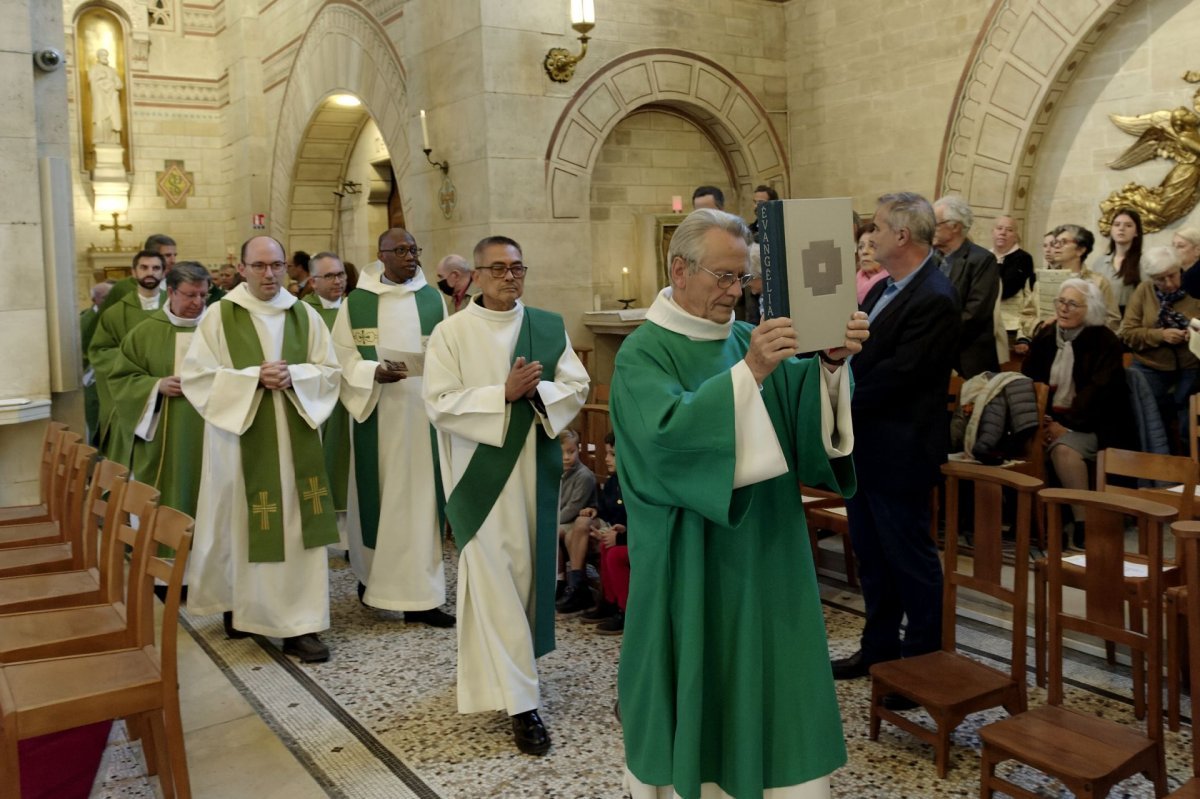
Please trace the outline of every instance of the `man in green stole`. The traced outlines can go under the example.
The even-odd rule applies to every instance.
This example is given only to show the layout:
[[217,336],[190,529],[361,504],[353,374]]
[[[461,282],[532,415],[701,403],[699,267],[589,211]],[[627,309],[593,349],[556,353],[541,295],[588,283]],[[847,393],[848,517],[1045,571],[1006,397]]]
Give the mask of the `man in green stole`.
[[188,570],[190,611],[196,614],[225,613],[226,629],[231,638],[251,633],[283,638],[283,651],[309,663],[328,659],[329,651],[316,634],[329,626],[328,561],[324,546],[337,541],[336,521],[318,430],[337,402],[340,376],[327,329],[314,308],[281,289],[286,266],[282,245],[262,235],[243,244],[239,272],[246,279],[204,316],[188,350],[182,373],[183,393],[205,420],[204,464],[196,515],[196,531]]
[[92,304],[80,314],[81,347],[83,355],[83,377],[86,433],[86,440],[94,446],[99,436],[99,399],[94,370],[87,355],[91,340],[96,330],[100,309],[112,288],[112,281],[106,281],[93,286],[90,293]]
[[557,499],[562,462],[556,435],[571,423],[586,400],[589,376],[570,345],[560,316],[521,304],[526,269],[518,243],[497,235],[483,240],[474,249],[475,278],[481,296],[433,330],[426,355],[423,393],[427,412],[438,432],[441,477],[448,496],[446,514],[460,552],[457,589],[458,635],[457,699],[460,713],[503,709],[511,717],[515,742],[522,753],[543,754],[551,741],[539,714],[540,694],[535,658],[554,649]]
[[442,296],[424,278],[415,241],[405,229],[393,228],[379,237],[379,262],[367,266],[360,275],[357,289],[348,296],[333,331],[334,348],[342,368],[342,402],[353,417],[354,488],[347,521],[350,560],[359,582],[360,599],[369,606],[404,612],[405,621],[444,627],[454,626],[454,617],[437,608],[446,601],[441,532],[438,469],[431,428],[422,399],[424,345],[435,326],[447,316]]
[[[350,420],[345,406],[339,402],[321,429],[326,468],[330,481],[334,505],[337,515],[339,539],[338,548],[345,552],[349,547],[346,529],[346,516],[348,505],[348,483],[350,463]],[[346,294],[346,271],[340,258],[332,252],[321,252],[310,259],[310,273],[314,291],[300,299],[314,307],[331,332]]]
[[670,285],[656,297],[642,326],[627,338],[617,355],[610,402],[619,452],[618,470],[628,514],[631,582],[618,683],[627,764],[626,787],[635,799],[659,796],[761,798],[768,789],[784,789],[778,796],[829,797],[828,775],[846,761],[840,716],[828,661],[826,636],[798,482],[848,494],[855,491],[849,369],[842,364],[867,338],[866,314],[856,313],[849,320],[843,346],[800,360],[790,319],[780,317],[756,327],[732,320],[734,306],[748,278],[749,229],[739,217],[709,208],[692,212],[675,231],[668,253]]
[[132,477],[155,486],[161,492],[161,504],[194,516],[201,474],[204,421],[183,395],[179,376],[184,355],[205,309],[209,282],[208,270],[197,262],[178,262],[167,274],[167,303],[127,335],[122,342],[109,382],[120,423],[133,432]]
[[143,250],[135,255],[132,262],[132,271],[137,290],[127,293],[107,308],[101,310],[96,329],[88,348],[88,357],[94,370],[100,403],[99,446],[107,458],[129,466],[133,437],[132,429],[121,425],[108,381],[117,358],[122,340],[137,325],[144,321],[162,306],[166,294],[158,289],[165,270],[165,259],[157,252]]

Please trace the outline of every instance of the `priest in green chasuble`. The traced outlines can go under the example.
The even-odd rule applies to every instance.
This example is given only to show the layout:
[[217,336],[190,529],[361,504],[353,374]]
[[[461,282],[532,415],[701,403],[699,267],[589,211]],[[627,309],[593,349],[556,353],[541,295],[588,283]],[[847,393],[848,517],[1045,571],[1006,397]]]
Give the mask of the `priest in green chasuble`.
[[184,361],[181,389],[206,422],[201,483],[192,553],[188,566],[189,608],[195,614],[225,613],[226,633],[233,638],[252,633],[282,638],[284,652],[310,663],[329,659],[329,651],[316,634],[329,626],[328,559],[324,547],[337,541],[335,514],[318,429],[337,403],[340,375],[326,326],[314,308],[281,289],[287,263],[282,246],[270,237],[258,236],[243,244],[239,272],[245,280],[204,315]]
[[474,249],[475,279],[481,293],[466,308],[438,325],[430,339],[426,358],[423,393],[429,417],[437,429],[442,481],[448,496],[446,514],[460,552],[457,588],[458,637],[457,698],[460,713],[503,710],[511,717],[515,743],[523,753],[544,754],[551,740],[538,713],[540,694],[535,658],[554,649],[558,485],[563,465],[557,435],[572,422],[587,399],[588,374],[572,349],[560,316],[521,304],[527,269],[519,245],[510,238],[496,236],[483,239]]
[[194,516],[200,482],[204,421],[183,395],[180,374],[184,356],[205,310],[209,283],[209,271],[198,262],[178,262],[166,275],[167,304],[125,335],[109,381],[120,424],[133,432],[132,478],[155,486],[161,492],[161,504]]
[[95,374],[88,357],[89,346],[96,329],[100,310],[112,287],[112,283],[107,281],[94,285],[90,293],[92,304],[80,314],[81,345],[83,354],[83,390],[84,394],[86,442],[94,447],[99,436],[99,397],[96,385]]
[[434,437],[422,398],[424,349],[430,335],[447,314],[440,292],[425,281],[415,240],[404,228],[392,228],[381,235],[378,244],[379,260],[361,271],[356,289],[347,297],[333,330],[334,347],[342,369],[341,401],[353,416],[353,482],[348,519],[350,561],[359,582],[360,600],[373,607],[404,612],[405,621],[452,627],[455,618],[439,609],[446,597],[439,517],[442,506]]
[[849,370],[843,363],[867,338],[866,314],[855,313],[848,322],[843,346],[799,360],[791,320],[777,317],[757,327],[733,320],[733,308],[749,276],[749,230],[740,218],[711,208],[692,212],[675,231],[668,254],[670,283],[653,302],[643,325],[627,338],[617,354],[610,403],[620,458],[617,468],[628,512],[631,582],[618,683],[627,766],[626,786],[634,799],[676,795],[685,799],[829,799],[829,774],[846,762],[841,722],[829,664],[825,629],[798,484],[821,486],[848,496],[855,490]]
[[[349,416],[343,404],[339,402],[321,428],[322,444],[337,517],[339,537],[338,548],[345,552],[349,547],[346,528],[350,458],[350,427]],[[347,290],[347,275],[342,260],[333,252],[321,252],[310,259],[310,277],[315,291],[300,298],[315,308],[331,332]]]
[[106,308],[102,306],[95,331],[88,346],[88,358],[94,371],[100,406],[99,429],[99,447],[105,456],[119,463],[129,465],[133,441],[133,429],[120,422],[108,380],[116,361],[122,341],[131,330],[162,307],[166,294],[158,289],[165,270],[165,258],[157,252],[143,250],[135,255],[132,262],[132,273],[137,289],[126,294]]

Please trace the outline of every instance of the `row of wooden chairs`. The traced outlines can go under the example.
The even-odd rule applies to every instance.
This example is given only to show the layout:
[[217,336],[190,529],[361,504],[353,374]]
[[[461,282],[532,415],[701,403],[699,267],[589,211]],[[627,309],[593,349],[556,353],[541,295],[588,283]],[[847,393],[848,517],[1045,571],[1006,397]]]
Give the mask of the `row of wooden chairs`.
[[[188,515],[159,505],[155,488],[129,479],[127,469],[108,460],[95,462],[96,451],[60,426],[49,430],[43,448],[43,502],[37,512],[0,509],[0,702],[0,796],[20,796],[18,741],[110,719],[124,718],[133,737],[141,739],[149,773],[158,775],[164,797],[191,796],[179,706],[176,651],[177,615],[194,522]],[[154,580],[167,584],[160,645],[156,646],[153,619]],[[29,544],[38,538],[52,538],[46,524],[58,524],[58,540]],[[175,550],[173,563],[156,556],[160,546]],[[70,495],[86,497],[76,513]],[[21,522],[36,515],[58,522]],[[125,556],[131,552],[131,570],[125,578]],[[63,547],[70,548],[67,559],[54,554]]]
[[[1037,478],[996,468],[948,463],[945,467],[948,523],[946,536],[943,647],[941,652],[873,665],[869,736],[875,741],[884,720],[934,745],[938,775],[944,777],[949,766],[949,734],[970,713],[1003,706],[1011,717],[982,728],[981,797],[1001,791],[1007,795],[1030,797],[1035,795],[995,774],[997,764],[1014,759],[1062,781],[1077,797],[1105,797],[1116,783],[1140,772],[1154,783],[1156,796],[1167,795],[1161,690],[1161,627],[1164,572],[1163,529],[1180,515],[1177,509],[1141,495],[1043,488]],[[1063,687],[1063,638],[1072,631],[1128,646],[1134,666],[1135,696],[1140,679],[1146,682],[1144,729],[1136,729],[1066,708]],[[1026,629],[1028,569],[1014,568],[1008,585],[1003,578],[1003,535],[999,511],[1004,489],[1017,492],[1017,520],[1014,545],[1017,565],[1028,556],[1037,500],[1049,518],[1049,546],[1044,570],[1048,595],[1049,662],[1047,706],[1029,709],[1026,692]],[[981,593],[1012,609],[1011,659],[1007,672],[992,668],[956,652],[955,623],[958,591],[965,589]],[[1061,540],[1061,510],[1070,505],[1083,507],[1088,531],[1086,571],[1069,580]],[[1128,516],[1135,519],[1144,542],[1145,586],[1137,602],[1130,603],[1130,591],[1114,591],[1126,574],[1125,529]],[[1200,586],[1200,523],[1188,521],[1174,524],[1186,586]],[[961,486],[969,482],[974,492],[974,556],[960,565],[956,529]],[[1194,680],[1200,681],[1200,589],[1186,592]],[[924,707],[935,722],[932,731],[885,707],[884,696],[897,693]],[[1063,591],[1073,583],[1085,593],[1081,612],[1072,612],[1063,604]],[[1200,796],[1195,778],[1172,796]],[[1194,768],[1200,761],[1200,738],[1193,737]]]

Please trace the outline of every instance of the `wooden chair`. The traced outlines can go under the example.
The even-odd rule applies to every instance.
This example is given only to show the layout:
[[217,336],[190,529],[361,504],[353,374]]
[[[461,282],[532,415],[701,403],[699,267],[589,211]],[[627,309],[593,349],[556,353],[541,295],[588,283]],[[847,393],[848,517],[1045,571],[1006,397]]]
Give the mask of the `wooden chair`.
[[[1161,709],[1161,636],[1162,527],[1178,515],[1174,508],[1138,497],[1103,492],[1044,488],[1040,493],[1049,515],[1049,557],[1048,562],[1050,651],[1048,704],[981,728],[981,798],[988,799],[998,790],[1010,796],[1031,797],[1035,795],[996,775],[996,765],[1009,759],[1018,761],[1060,780],[1075,797],[1105,797],[1118,782],[1142,772],[1154,783],[1156,797],[1167,793]],[[1137,686],[1141,671],[1148,674],[1149,688],[1145,732],[1063,706],[1063,639],[1068,630],[1130,646]],[[1145,633],[1134,629],[1125,622],[1126,597],[1111,588],[1122,580],[1125,568],[1124,536],[1126,515],[1134,517],[1140,527],[1146,528],[1149,600]],[[1063,602],[1064,578],[1061,539],[1061,509],[1070,503],[1084,507],[1087,527],[1088,564],[1083,585],[1086,595],[1082,616],[1065,611]]]
[[814,567],[819,564],[819,545],[820,531],[824,530],[837,535],[841,540],[847,585],[858,587],[856,563],[849,531],[847,512],[844,498],[835,493],[810,487],[802,486],[801,491],[807,529],[809,534],[813,557]]
[[[114,537],[106,532],[115,530],[129,507],[125,506],[128,469],[112,461],[104,460],[98,464],[93,479],[84,534],[84,569],[0,579],[0,614],[117,601],[123,595],[124,563],[109,557],[108,548]],[[127,501],[135,514],[143,506],[146,498],[136,489]],[[110,574],[113,561],[119,567],[116,574]]]
[[[1024,474],[995,467],[949,463],[941,468],[946,477],[947,532],[944,559],[943,631],[941,651],[872,665],[872,698],[870,710],[870,739],[877,740],[883,719],[934,746],[938,777],[945,778],[949,763],[950,734],[967,715],[1000,705],[1013,715],[1026,711],[1026,634],[1028,563],[1031,523],[1035,509],[1035,492],[1043,486],[1042,481]],[[956,652],[957,595],[960,587],[976,591],[1011,606],[1013,620],[1010,669],[1005,673]],[[974,485],[974,553],[970,574],[959,570],[957,525],[960,482]],[[1001,512],[1004,487],[1017,491],[1015,562],[1011,589],[1002,581],[1003,551]],[[936,725],[933,731],[883,706],[884,696],[898,693],[925,708]]]
[[[1100,452],[1097,459],[1097,490],[1109,494],[1139,498],[1171,505],[1189,514],[1193,511],[1190,497],[1194,494],[1196,483],[1196,466],[1186,457],[1107,449]],[[1035,674],[1038,685],[1045,685],[1046,575],[1046,558],[1035,561]],[[1136,574],[1128,574],[1123,571],[1119,579],[1124,586],[1127,601],[1133,606],[1145,606],[1149,599],[1147,578]],[[1173,494],[1157,489],[1141,489],[1113,484],[1114,476],[1136,477],[1184,485],[1183,495]],[[1064,585],[1075,588],[1083,588],[1085,566],[1073,563],[1064,563]],[[1138,551],[1125,554],[1126,563],[1145,567],[1148,544],[1144,539],[1149,528],[1139,527]],[[1164,561],[1161,585],[1165,587],[1178,584],[1180,580],[1177,563]],[[1140,719],[1144,711],[1144,698],[1141,684],[1135,681],[1134,696],[1136,714]],[[1115,663],[1115,644],[1107,640],[1106,647],[1109,663]],[[1091,542],[1085,542],[1087,549],[1084,556],[1085,564],[1091,560]],[[1133,620],[1140,620],[1140,614],[1130,614]]]
[[97,451],[92,447],[76,442],[61,448],[60,464],[56,464],[55,469],[59,474],[56,480],[56,496],[52,499],[53,519],[44,521],[0,526],[0,550],[54,543],[68,543],[77,539],[82,533],[84,507],[87,499],[88,480]]
[[61,447],[61,433],[67,431],[67,425],[52,421],[47,424],[43,440],[39,470],[40,484],[39,482],[40,499],[38,504],[0,507],[0,526],[14,524],[51,520],[51,499],[54,495],[54,464]]
[[[150,620],[142,618],[143,608],[132,595],[137,577],[131,577],[124,595],[116,601],[73,607],[0,615],[0,663],[72,655],[134,646],[138,624],[151,624]],[[153,487],[133,481],[129,486],[132,490],[127,496],[147,499],[135,515],[138,523],[135,529],[131,518],[123,518],[117,526],[116,540],[123,542],[133,540],[132,563],[143,563],[142,551],[152,539],[151,519],[160,519],[154,515],[157,505],[157,492]],[[114,547],[123,554],[124,547]]]
[[604,438],[612,430],[608,405],[584,404],[576,418],[575,425],[580,437],[580,458],[594,473],[599,484],[609,475],[605,459]]
[[[151,532],[132,571],[131,606],[136,603],[144,618],[151,618],[154,578],[168,583],[160,646],[155,645],[154,631],[140,622],[134,625],[137,640],[128,649],[0,665],[0,795],[16,797],[20,792],[18,741],[109,719],[123,718],[148,733],[142,737],[149,772],[158,774],[164,797],[187,799],[191,796],[178,697],[176,648],[180,594],[194,527],[191,517],[169,508],[158,508],[150,522]],[[157,545],[175,550],[174,564],[152,555]]]
[[[1185,597],[1191,676],[1191,685],[1200,685],[1200,522],[1186,521],[1173,525],[1177,546],[1182,551],[1177,553],[1184,564],[1184,575]],[[1193,729],[1192,740],[1193,777],[1169,796],[1173,799],[1200,799],[1200,737]]]
[[48,543],[15,546],[0,549],[0,577],[8,577],[80,569],[84,567],[83,528],[83,497],[88,466],[97,453],[94,448],[74,442],[71,446],[74,480],[63,480],[68,486],[66,508],[60,521],[27,526],[17,526],[18,531],[34,527],[25,534],[33,537],[24,541],[14,541],[13,544],[23,544],[61,528],[61,537]]

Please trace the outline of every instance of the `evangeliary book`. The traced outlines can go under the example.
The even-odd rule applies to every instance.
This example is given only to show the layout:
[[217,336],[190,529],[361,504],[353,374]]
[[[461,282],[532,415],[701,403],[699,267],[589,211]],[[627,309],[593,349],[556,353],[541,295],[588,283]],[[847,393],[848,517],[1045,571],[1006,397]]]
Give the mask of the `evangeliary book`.
[[857,308],[852,202],[850,198],[773,200],[760,204],[757,211],[763,284],[763,318],[789,317],[796,332],[800,352],[810,352],[843,346],[848,319]]

